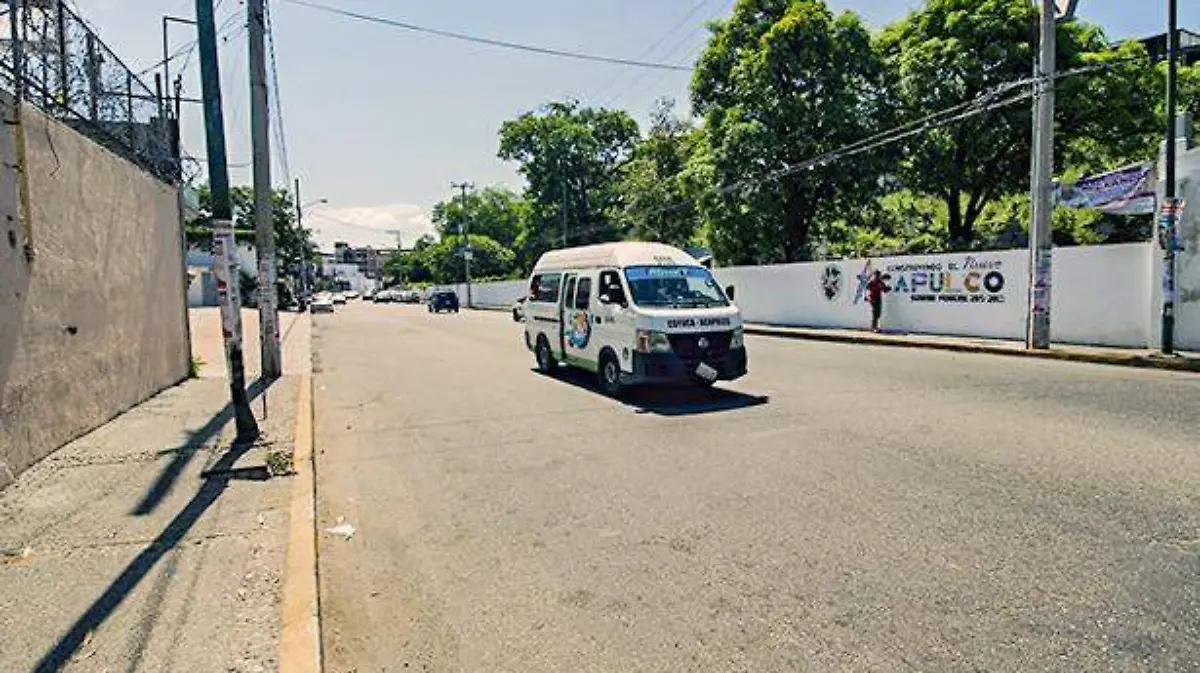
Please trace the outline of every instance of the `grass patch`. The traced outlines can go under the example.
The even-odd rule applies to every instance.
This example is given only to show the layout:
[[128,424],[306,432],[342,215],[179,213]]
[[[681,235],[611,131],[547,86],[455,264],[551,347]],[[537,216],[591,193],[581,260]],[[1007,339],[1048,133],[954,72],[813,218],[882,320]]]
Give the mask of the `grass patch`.
[[189,378],[198,378],[200,368],[208,364],[201,358],[196,356],[192,356],[189,363]]
[[287,476],[293,474],[292,464],[293,458],[291,451],[273,450],[266,455],[265,462],[271,476]]

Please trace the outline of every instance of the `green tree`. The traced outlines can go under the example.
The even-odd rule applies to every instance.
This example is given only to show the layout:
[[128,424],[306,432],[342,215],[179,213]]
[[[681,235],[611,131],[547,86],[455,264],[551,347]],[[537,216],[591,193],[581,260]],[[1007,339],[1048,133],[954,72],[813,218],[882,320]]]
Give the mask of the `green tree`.
[[[886,29],[879,43],[894,77],[903,118],[917,119],[973,99],[1002,85],[1030,77],[1033,54],[1030,39],[1037,13],[1027,0],[929,0],[924,7]],[[950,240],[953,247],[964,247],[972,241],[976,222],[990,201],[1028,186],[1031,129],[1029,107],[1013,105],[915,136],[906,145],[899,175],[908,187],[941,198],[946,204]]]
[[528,226],[530,208],[522,196],[505,187],[488,187],[481,190],[467,193],[465,214],[462,197],[448,199],[435,205],[432,212],[432,219],[442,239],[458,235],[460,223],[467,219],[471,233],[487,236],[510,250],[515,245],[522,229]]
[[[1028,79],[1034,58],[1033,34],[1039,16],[1033,4],[1025,0],[929,0],[922,8],[886,29],[878,41],[896,84],[902,119],[914,120],[976,98],[1006,84]],[[1165,120],[1156,122],[1153,101],[1162,96],[1162,84],[1157,82],[1141,43],[1128,43],[1114,49],[1098,27],[1076,20],[1058,24],[1057,61],[1062,72],[1090,65],[1105,67],[1058,79],[1056,113],[1056,174],[1097,172],[1153,158]],[[977,244],[977,229],[993,202],[1029,190],[1031,117],[1028,104],[1007,106],[914,136],[904,144],[899,176],[906,187],[944,200],[951,247],[959,248]]]
[[870,35],[857,16],[849,12],[834,16],[821,0],[738,0],[729,19],[712,25],[713,35],[694,72],[692,84],[693,108],[704,117],[704,138],[693,157],[689,179],[706,185],[700,205],[710,223],[713,251],[723,263],[764,263],[802,260],[811,256],[810,238],[815,222],[849,216],[876,192],[889,158],[886,151],[866,153],[776,178],[778,172],[870,136],[889,125],[885,71],[872,46]]
[[622,238],[624,231],[617,219],[619,200],[617,167],[631,155],[639,135],[636,122],[624,111],[582,107],[575,101],[549,103],[540,109],[504,123],[501,128],[499,158],[519,163],[519,170],[527,182],[526,195],[530,215],[516,242],[519,263],[528,267],[544,251],[559,244],[565,235],[569,246]]
[[[296,226],[295,205],[290,192],[284,189],[274,189],[271,196],[272,216],[275,234],[278,265],[282,275],[297,268],[302,260],[310,259],[314,251],[310,230]],[[246,186],[232,187],[230,194],[236,238],[239,242],[255,242],[255,222],[253,206],[254,194],[253,188]],[[197,189],[201,217],[187,225],[187,239],[189,244],[211,251],[212,233],[206,222],[211,216],[212,201],[210,188],[206,185]]]
[[657,103],[647,135],[637,145],[630,160],[622,168],[618,187],[623,207],[623,218],[632,228],[632,237],[642,240],[656,241],[682,246],[693,243],[699,224],[699,214],[692,197],[689,179],[685,173],[700,137],[700,131],[689,123],[675,117],[673,100],[663,99]]
[[[429,283],[440,284],[462,283],[466,280],[461,237],[453,236],[437,240],[430,237],[424,237],[418,241],[413,250],[392,255],[384,264],[383,270],[389,285]],[[488,236],[471,234],[469,240],[473,256],[471,262],[472,278],[477,280],[503,278],[513,274],[515,257],[513,252]]]

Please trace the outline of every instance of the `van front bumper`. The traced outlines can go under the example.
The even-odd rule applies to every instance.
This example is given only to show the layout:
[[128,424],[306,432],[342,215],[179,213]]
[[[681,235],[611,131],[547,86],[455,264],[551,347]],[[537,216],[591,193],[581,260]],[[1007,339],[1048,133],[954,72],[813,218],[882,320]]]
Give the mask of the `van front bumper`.
[[707,355],[701,358],[683,358],[675,353],[667,353],[645,354],[636,352],[632,354],[632,372],[622,372],[622,383],[629,385],[650,384],[671,384],[695,382],[700,379],[695,372],[702,362],[718,372],[716,380],[723,381],[733,381],[747,374],[747,356],[745,348],[736,348],[719,355]]

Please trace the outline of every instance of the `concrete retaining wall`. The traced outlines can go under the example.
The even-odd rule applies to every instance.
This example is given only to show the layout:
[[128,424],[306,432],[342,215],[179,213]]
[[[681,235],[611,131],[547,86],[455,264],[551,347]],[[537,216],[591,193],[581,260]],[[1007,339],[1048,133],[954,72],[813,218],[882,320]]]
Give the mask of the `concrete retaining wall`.
[[[8,124],[0,135],[4,168],[0,168],[0,337],[0,488],[12,480],[15,475],[67,442],[186,377],[189,361],[181,230],[176,190],[70,129],[27,106],[24,112],[30,227],[35,256],[30,262],[24,255],[17,174],[9,167],[18,163],[18,133]],[[10,101],[0,101],[0,111],[8,120],[14,117]]]

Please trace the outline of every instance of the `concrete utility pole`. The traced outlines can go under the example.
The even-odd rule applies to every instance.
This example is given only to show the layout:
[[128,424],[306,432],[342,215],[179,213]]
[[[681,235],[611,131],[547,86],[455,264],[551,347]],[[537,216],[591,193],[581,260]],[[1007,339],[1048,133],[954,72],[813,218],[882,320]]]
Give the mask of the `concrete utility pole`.
[[269,114],[265,54],[265,0],[248,0],[250,90],[253,157],[254,209],[258,262],[260,339],[262,376],[270,381],[282,375],[278,310],[277,271],[270,163]]
[[1167,132],[1165,152],[1165,184],[1160,225],[1163,230],[1160,237],[1164,251],[1163,290],[1163,300],[1161,320],[1161,352],[1165,355],[1174,354],[1175,308],[1177,301],[1177,289],[1175,277],[1177,230],[1180,209],[1176,199],[1178,123],[1177,116],[1179,32],[1177,24],[1177,0],[1168,0],[1168,66],[1167,89]]
[[224,342],[230,377],[230,391],[239,442],[254,441],[260,434],[246,395],[242,341],[241,305],[238,272],[234,256],[236,248],[233,226],[223,118],[216,30],[212,0],[196,0],[196,14],[199,33],[198,42],[201,70],[209,177],[212,203],[214,266],[221,306]]
[[467,307],[472,308],[472,297],[470,264],[473,252],[470,245],[469,234],[469,224],[467,191],[475,186],[470,183],[464,182],[462,183],[452,183],[450,187],[461,190],[461,196],[462,218],[459,224],[460,237],[463,245],[463,252],[465,277],[467,296]]
[[1030,251],[1030,286],[1027,349],[1049,349],[1051,339],[1051,279],[1054,143],[1055,84],[1056,60],[1056,0],[1040,0],[1040,54],[1038,62],[1034,119],[1034,142],[1031,196],[1032,214],[1029,239]]

